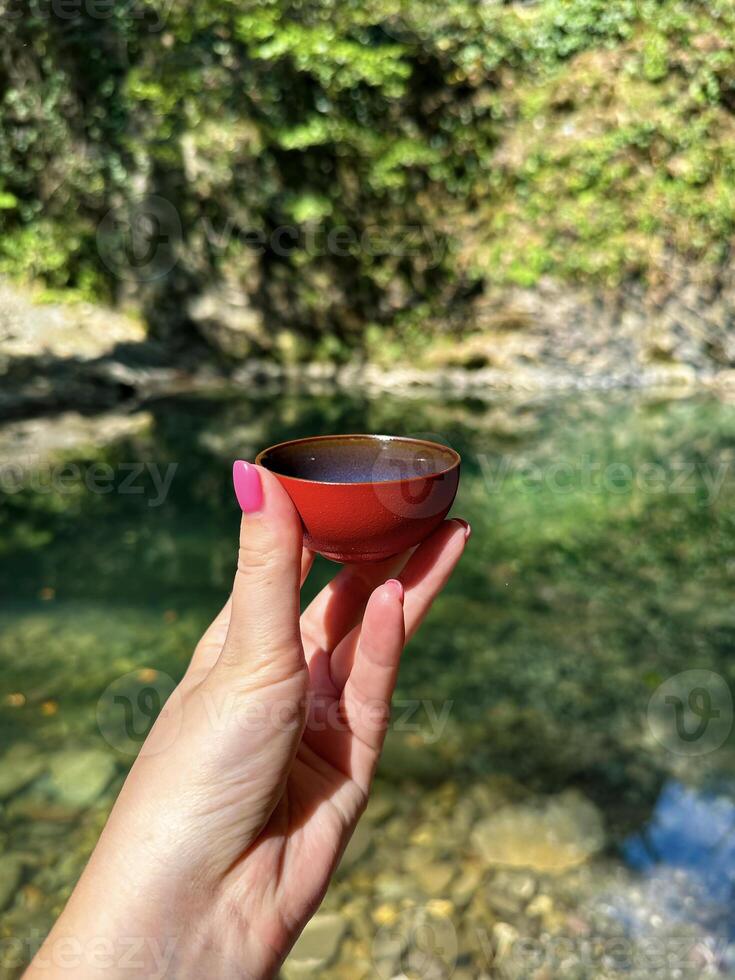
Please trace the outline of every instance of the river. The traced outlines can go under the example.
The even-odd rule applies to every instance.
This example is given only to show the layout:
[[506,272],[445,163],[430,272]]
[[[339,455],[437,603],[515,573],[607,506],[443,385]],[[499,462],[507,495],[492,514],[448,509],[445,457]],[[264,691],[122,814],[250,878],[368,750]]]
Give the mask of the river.
[[[461,566],[403,658],[392,726],[371,805],[317,919],[283,971],[287,977],[535,977],[735,976],[735,763],[732,694],[735,684],[735,408],[710,397],[667,398],[649,393],[506,398],[490,401],[283,395],[251,399],[226,391],[222,395],[163,399],[141,407],[137,426],[126,434],[71,443],[52,456],[23,456],[0,471],[0,731],[4,753],[0,758],[0,977],[14,977],[69,895],[151,719],[186,666],[193,644],[226,595],[233,571],[238,515],[230,481],[230,463],[278,440],[309,434],[356,431],[420,435],[448,442],[463,455],[462,481],[454,513],[470,520],[474,532]],[[304,591],[305,602],[335,569],[320,559]]]

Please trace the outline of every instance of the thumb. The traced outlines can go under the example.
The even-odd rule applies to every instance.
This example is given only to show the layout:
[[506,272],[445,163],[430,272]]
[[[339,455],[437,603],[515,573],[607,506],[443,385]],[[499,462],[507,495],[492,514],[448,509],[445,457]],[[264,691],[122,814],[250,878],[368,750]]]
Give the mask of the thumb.
[[233,479],[236,495],[243,513],[241,526],[237,568],[232,594],[232,614],[222,657],[225,664],[230,663],[249,673],[267,668],[278,679],[292,675],[305,667],[299,627],[300,603],[299,595],[303,536],[301,520],[287,493],[273,474],[259,466],[238,459],[233,466]]

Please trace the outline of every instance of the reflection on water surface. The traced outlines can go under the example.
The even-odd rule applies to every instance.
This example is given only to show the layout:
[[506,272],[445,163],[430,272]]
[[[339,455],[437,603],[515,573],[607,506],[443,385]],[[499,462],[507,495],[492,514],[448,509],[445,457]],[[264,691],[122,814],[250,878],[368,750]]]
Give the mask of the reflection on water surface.
[[[255,402],[233,397],[160,402],[122,424],[108,420],[62,451],[67,473],[58,485],[58,456],[35,438],[21,481],[3,494],[0,510],[1,822],[0,975],[16,976],[18,963],[59,911],[92,846],[155,706],[182,672],[195,640],[228,589],[238,515],[228,479],[231,460],[288,438],[325,432],[378,431],[444,439],[463,454],[463,480],[455,512],[471,520],[474,535],[462,566],[402,664],[396,714],[374,800],[317,919],[309,962],[297,947],[285,974],[345,978],[387,976],[618,977],[729,975],[733,969],[734,783],[735,769],[727,693],[735,690],[735,506],[735,412],[712,399],[663,401],[627,397],[508,400],[489,405],[457,401],[300,397]],[[667,682],[685,670],[719,679],[719,715],[690,752],[677,735],[675,703],[667,727]],[[128,727],[118,739],[110,709],[119,686],[132,705]],[[334,570],[320,562],[306,590],[307,599]],[[19,435],[0,428],[0,458]],[[696,712],[679,720],[696,733]],[[437,942],[444,928],[457,942]]]

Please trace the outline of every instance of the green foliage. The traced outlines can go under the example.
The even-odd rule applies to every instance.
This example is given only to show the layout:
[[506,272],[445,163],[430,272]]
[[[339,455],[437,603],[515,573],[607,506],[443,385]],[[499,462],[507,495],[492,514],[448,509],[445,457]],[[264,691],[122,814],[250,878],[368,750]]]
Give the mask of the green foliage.
[[[267,326],[294,331],[304,339],[303,354],[374,346],[374,331],[390,331],[393,343],[412,333],[420,315],[424,330],[448,330],[472,321],[467,298],[487,283],[533,284],[543,274],[615,285],[634,275],[654,283],[665,274],[672,251],[716,274],[735,231],[735,47],[735,8],[724,0],[539,0],[535,4],[424,0],[251,0],[151,0],[118,4],[103,18],[89,1],[61,20],[43,0],[31,0],[29,14],[2,17],[0,42],[8,53],[0,68],[2,139],[0,143],[0,272],[44,278],[53,289],[70,287],[89,295],[112,296],[121,285],[96,248],[97,225],[110,209],[150,193],[171,201],[183,221],[176,272],[156,284],[154,299],[180,310],[186,299],[223,277],[250,296]],[[347,227],[353,239],[347,248],[306,248],[303,243]],[[285,224],[299,243],[285,252],[272,243]],[[254,233],[266,247],[252,249]]]

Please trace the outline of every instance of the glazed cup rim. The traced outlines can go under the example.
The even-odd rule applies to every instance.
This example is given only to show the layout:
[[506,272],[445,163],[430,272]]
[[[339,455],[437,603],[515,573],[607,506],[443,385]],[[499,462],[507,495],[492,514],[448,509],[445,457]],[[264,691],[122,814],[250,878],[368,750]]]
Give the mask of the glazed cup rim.
[[[312,485],[356,487],[384,486],[394,484],[401,484],[422,479],[433,479],[448,474],[460,466],[461,460],[460,454],[450,446],[429,440],[405,436],[363,433],[336,434],[311,436],[287,440],[277,443],[262,450],[255,456],[255,465],[261,465],[276,476],[302,483]],[[356,439],[368,441],[393,442],[402,442],[419,446],[422,445],[441,448],[453,457],[452,463],[444,469],[422,475],[411,476],[392,480],[344,481],[316,480],[279,473],[263,463],[263,459],[267,454],[286,447],[306,443],[326,442],[340,439]]]

